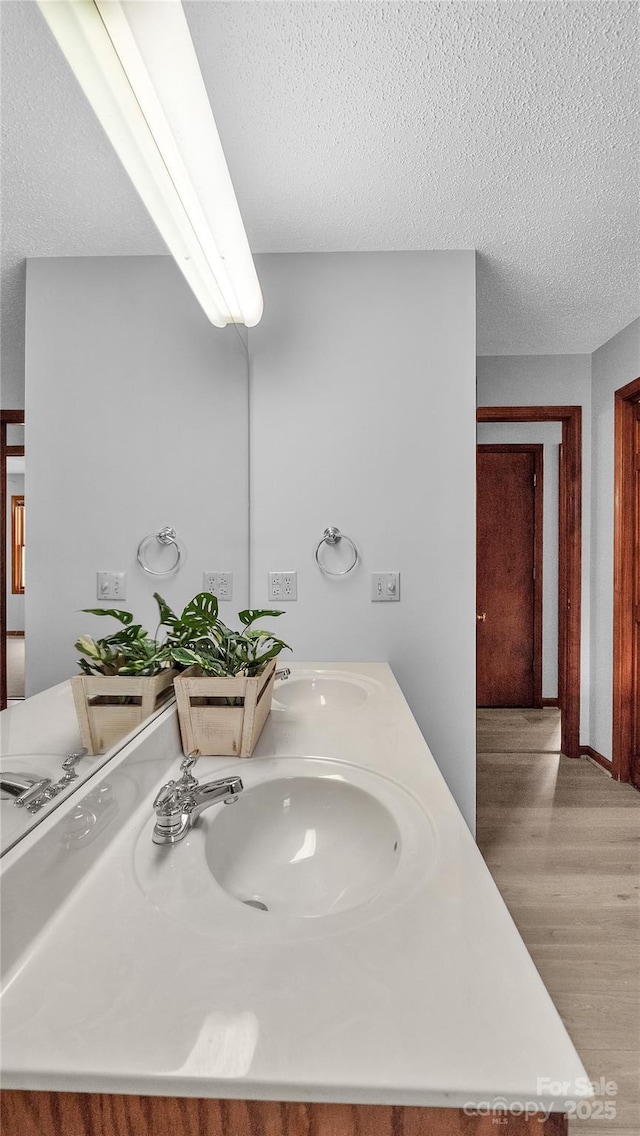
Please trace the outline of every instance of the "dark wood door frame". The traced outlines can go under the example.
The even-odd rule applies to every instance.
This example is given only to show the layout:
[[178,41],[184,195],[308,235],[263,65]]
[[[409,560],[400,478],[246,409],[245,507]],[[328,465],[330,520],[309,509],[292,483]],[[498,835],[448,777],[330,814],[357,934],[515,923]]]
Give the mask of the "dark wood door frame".
[[634,665],[633,661],[634,639],[633,629],[635,597],[634,576],[637,562],[633,536],[635,508],[635,445],[634,428],[635,406],[640,399],[640,377],[615,392],[614,459],[614,585],[613,608],[613,707],[612,774],[615,780],[627,781],[631,779],[631,756],[633,744],[633,729]]
[[544,445],[537,443],[509,444],[487,444],[477,444],[477,452],[508,453],[532,453],[534,457],[535,483],[534,492],[534,548],[533,552],[534,590],[533,664],[533,680],[534,706],[539,708],[543,706],[542,693],[542,646],[543,624],[543,509]]
[[581,600],[581,578],[582,450],[582,408],[578,406],[502,406],[477,408],[477,422],[560,422],[562,426],[562,443],[560,447],[559,480],[559,584],[558,701],[562,712],[561,733],[562,753],[571,758],[580,758]]
[[1,563],[0,576],[0,710],[5,709],[7,704],[6,640],[7,622],[7,502],[7,457],[10,452],[14,454],[23,447],[7,446],[7,426],[11,424],[24,424],[24,410],[5,410],[0,412],[0,559]]

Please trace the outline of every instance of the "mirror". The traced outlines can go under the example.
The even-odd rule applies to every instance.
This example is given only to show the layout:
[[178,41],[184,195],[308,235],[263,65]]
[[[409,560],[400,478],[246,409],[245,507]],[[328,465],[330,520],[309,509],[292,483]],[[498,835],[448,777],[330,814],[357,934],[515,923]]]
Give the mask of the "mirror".
[[[233,577],[230,599],[220,601],[224,618],[234,624],[237,611],[248,605],[248,363],[244,328],[215,328],[207,320],[169,255],[129,256],[69,255],[74,252],[137,247],[129,231],[114,232],[123,214],[105,186],[108,142],[101,151],[89,126],[101,132],[88,105],[70,119],[57,108],[54,115],[40,97],[40,69],[58,76],[62,103],[84,100],[34,4],[10,4],[2,14],[3,99],[3,286],[3,406],[24,406],[27,444],[24,623],[8,630],[25,630],[26,697],[55,688],[59,695],[38,712],[43,726],[36,743],[23,737],[21,689],[0,722],[0,758],[39,755],[33,771],[57,779],[64,756],[82,745],[72,700],[60,694],[78,671],[75,641],[85,633],[97,638],[117,629],[117,623],[81,613],[83,608],[124,607],[155,637],[158,624],[155,590],[178,610],[203,587],[204,573],[222,572]],[[24,191],[35,162],[59,179],[50,201],[70,200],[69,216],[48,217],[41,173],[33,190]],[[96,229],[78,238],[72,226],[74,193],[91,194]],[[163,248],[149,220],[142,239],[152,252]],[[117,580],[117,593],[101,594],[98,572]],[[156,535],[168,527],[175,530],[177,545],[162,545]],[[140,205],[133,189],[128,227],[134,231]],[[77,785],[85,779],[85,762],[79,763]],[[2,818],[13,803],[2,800]]]
[[[80,611],[90,607],[126,607],[155,636],[159,617],[152,593],[156,590],[178,609],[203,587],[204,572],[223,571],[234,577],[229,618],[248,603],[248,551],[247,358],[244,341],[236,328],[217,329],[208,324],[170,258],[148,258],[71,258],[28,262],[25,399],[28,447],[26,573],[24,638],[12,637],[7,642],[26,647],[26,695],[39,694],[32,707],[46,727],[35,741],[18,728],[25,708],[17,702],[7,711],[2,733],[2,771],[60,779],[64,757],[88,742],[79,734],[67,680],[78,671],[74,643],[82,633],[100,637],[118,625]],[[17,806],[10,795],[2,800],[4,846],[11,846],[122,746],[106,743],[101,761],[91,758],[79,764],[77,781],[35,814]],[[107,600],[98,597],[98,572],[119,573],[121,597]],[[163,546],[155,536],[168,524],[175,529],[177,545]],[[59,745],[45,739],[63,733]]]
[[[54,258],[28,261],[25,390],[26,435],[28,444],[25,617],[26,695],[40,694],[38,715],[49,721],[50,732],[66,728],[68,752],[90,743],[78,734],[67,680],[77,672],[76,640],[85,633],[97,638],[117,629],[117,622],[83,613],[82,608],[128,608],[153,637],[158,633],[158,610],[152,594],[157,591],[177,610],[203,588],[204,573],[223,572],[232,577],[231,598],[221,603],[232,623],[235,612],[248,605],[248,367],[245,343],[238,328],[217,329],[208,323],[170,257]],[[2,769],[59,779],[65,752],[40,738],[37,747],[17,743],[12,718],[23,708],[14,704],[2,734]],[[33,816],[22,808],[18,824],[3,825],[12,844],[69,794],[65,793]],[[99,591],[103,571],[118,579],[119,594],[101,598]],[[100,764],[122,747],[108,734],[94,748],[105,752]],[[95,760],[82,763],[74,789],[97,767]],[[165,545],[156,537],[169,525],[176,536]],[[15,802],[8,796],[0,807],[15,820]],[[133,719],[125,725],[128,738],[137,726]]]

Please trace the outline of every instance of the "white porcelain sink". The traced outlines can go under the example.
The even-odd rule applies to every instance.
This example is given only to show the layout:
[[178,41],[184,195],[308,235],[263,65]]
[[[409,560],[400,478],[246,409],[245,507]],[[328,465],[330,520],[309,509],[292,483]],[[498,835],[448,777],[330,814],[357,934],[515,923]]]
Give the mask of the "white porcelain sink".
[[[235,803],[215,805],[202,813],[186,838],[171,847],[152,844],[153,817],[149,818],[136,843],[134,867],[138,885],[153,905],[185,925],[222,938],[280,939],[323,935],[341,926],[367,920],[391,909],[427,880],[436,861],[436,832],[427,814],[409,793],[391,780],[362,767],[328,759],[291,757],[287,758],[256,758],[215,769],[215,778],[239,773],[245,787]],[[209,776],[202,760],[201,781]]]
[[297,671],[289,678],[278,683],[275,687],[273,705],[277,708],[304,712],[305,714],[353,710],[363,705],[374,695],[380,693],[382,688],[374,681],[345,672],[316,670],[306,672]]
[[206,839],[206,858],[211,871],[222,888],[236,898],[266,911],[301,917],[323,916],[352,908],[366,902],[386,888],[400,860],[401,834],[393,815],[376,797],[336,775],[281,777],[244,790],[234,807],[226,807],[212,815]]

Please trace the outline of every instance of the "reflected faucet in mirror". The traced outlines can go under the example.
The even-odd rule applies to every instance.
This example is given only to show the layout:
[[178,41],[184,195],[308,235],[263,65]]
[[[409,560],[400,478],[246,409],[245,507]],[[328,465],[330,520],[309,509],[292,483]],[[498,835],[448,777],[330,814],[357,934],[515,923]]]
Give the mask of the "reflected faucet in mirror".
[[16,808],[26,807],[30,813],[35,813],[45,804],[67,788],[78,776],[75,766],[88,752],[83,748],[69,754],[62,763],[63,775],[55,781],[36,773],[19,773],[11,771],[3,771],[0,775],[0,790],[2,799],[13,799],[13,803]]
[[31,804],[36,801],[51,784],[50,778],[44,778],[37,774],[18,773],[11,771],[3,771],[0,775],[0,799],[12,799],[15,807],[20,808]]

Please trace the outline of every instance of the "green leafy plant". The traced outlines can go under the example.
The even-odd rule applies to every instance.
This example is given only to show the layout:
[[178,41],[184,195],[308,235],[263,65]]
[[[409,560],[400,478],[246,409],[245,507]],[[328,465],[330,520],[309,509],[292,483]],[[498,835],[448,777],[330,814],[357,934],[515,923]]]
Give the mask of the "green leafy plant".
[[86,613],[102,617],[109,616],[115,619],[122,625],[121,629],[106,637],[97,640],[87,635],[79,638],[74,646],[84,656],[77,660],[81,669],[86,675],[96,674],[109,676],[126,675],[151,676],[172,665],[171,653],[167,645],[161,645],[144,630],[141,625],[133,623],[133,614],[129,611],[102,608],[98,609],[82,609]]
[[292,649],[270,631],[253,627],[261,618],[281,616],[284,612],[267,609],[245,610],[237,614],[243,629],[235,631],[226,626],[219,617],[218,599],[206,591],[195,595],[178,617],[158,593],[154,594],[160,613],[160,626],[166,627],[167,635],[164,645],[174,662],[184,668],[194,665],[199,667],[203,674],[222,677],[242,674],[252,677],[258,674],[266,663],[279,655],[282,649]]

